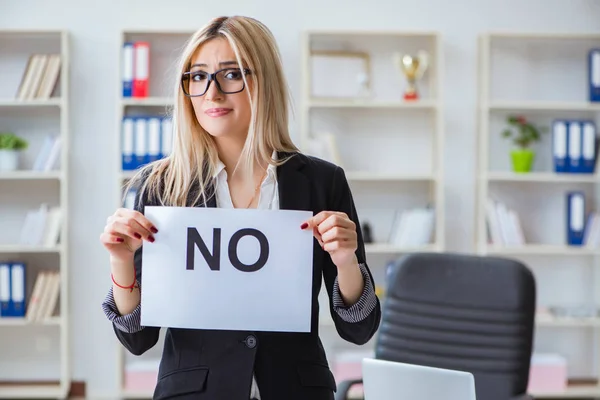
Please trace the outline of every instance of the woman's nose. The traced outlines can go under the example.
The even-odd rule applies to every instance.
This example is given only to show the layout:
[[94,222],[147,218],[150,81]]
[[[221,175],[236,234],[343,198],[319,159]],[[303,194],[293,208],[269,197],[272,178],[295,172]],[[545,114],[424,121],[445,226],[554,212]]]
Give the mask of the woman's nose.
[[206,99],[206,100],[210,100],[214,101],[215,100],[222,99],[223,95],[219,89],[218,88],[216,81],[214,81],[214,80],[210,82],[209,86],[205,95]]

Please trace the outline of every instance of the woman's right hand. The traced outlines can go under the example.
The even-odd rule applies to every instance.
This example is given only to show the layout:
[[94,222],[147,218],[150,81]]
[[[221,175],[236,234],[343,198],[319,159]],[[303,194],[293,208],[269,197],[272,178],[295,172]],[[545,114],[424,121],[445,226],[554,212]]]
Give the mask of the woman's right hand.
[[137,211],[125,208],[119,208],[114,214],[108,217],[106,226],[103,232],[100,236],[100,240],[109,252],[112,258],[124,261],[132,259],[134,254],[141,246],[144,240],[151,242],[155,240],[153,234],[158,232],[152,223],[141,213]]

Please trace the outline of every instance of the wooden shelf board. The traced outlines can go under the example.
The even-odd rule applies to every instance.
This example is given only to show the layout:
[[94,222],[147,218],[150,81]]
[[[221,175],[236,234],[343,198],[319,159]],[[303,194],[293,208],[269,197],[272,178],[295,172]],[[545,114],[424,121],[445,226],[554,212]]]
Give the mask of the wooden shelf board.
[[38,321],[29,321],[23,318],[0,317],[0,326],[37,326],[41,325],[46,326],[59,326],[62,320],[61,317],[52,317],[44,320]]
[[153,391],[152,389],[146,390],[136,390],[122,389],[121,392],[120,397],[124,399],[152,399],[153,395]]
[[60,107],[63,103],[61,98],[51,98],[47,100],[34,99],[32,100],[4,99],[0,99],[0,107]]
[[0,254],[5,253],[60,253],[62,249],[61,245],[52,247],[32,246],[3,244],[4,245],[0,245]]
[[165,106],[165,107],[173,105],[173,99],[169,97],[156,97],[136,98],[132,97],[130,98],[122,98],[121,102],[123,106]]
[[496,111],[545,111],[549,112],[562,111],[600,111],[600,102],[596,103],[584,101],[577,102],[577,101],[570,102],[556,101],[492,101],[489,105],[489,110]]
[[600,249],[573,246],[559,245],[533,244],[527,244],[522,246],[498,246],[488,245],[484,252],[488,254],[501,255],[586,255],[588,256],[600,254]]
[[437,246],[432,244],[428,245],[413,247],[409,247],[397,246],[392,244],[384,243],[369,243],[365,245],[365,249],[367,253],[389,254],[400,253],[425,252],[437,251]]
[[49,171],[45,172],[43,171],[21,170],[16,171],[8,172],[0,172],[0,180],[62,180],[62,171]]
[[595,183],[599,181],[597,174],[587,174],[542,172],[517,173],[509,171],[492,171],[487,173],[487,181],[506,182],[528,182],[551,183]]
[[6,28],[4,29],[0,29],[0,35],[2,36],[7,35],[5,36],[22,35],[63,35],[68,32],[65,30],[60,30],[38,29],[18,29]]
[[575,32],[566,32],[562,33],[554,32],[526,32],[504,31],[491,31],[484,35],[491,38],[502,39],[539,39],[562,40],[564,39],[569,40],[577,39],[582,40],[587,40],[591,39],[600,40],[600,34],[583,32],[579,33]]
[[149,29],[125,29],[122,33],[126,35],[150,35],[167,36],[190,35],[195,33],[193,30],[177,29],[168,30],[156,29],[157,30]]
[[549,399],[556,398],[554,399],[575,398],[591,398],[600,397],[600,387],[596,384],[569,384],[566,390],[557,392],[545,392],[541,391],[539,392],[534,391],[530,394],[536,399],[540,398]]
[[555,317],[551,315],[536,315],[536,325],[540,326],[549,327],[600,327],[600,318],[586,318],[564,317]]
[[364,99],[352,99],[348,100],[342,99],[311,99],[306,102],[308,108],[361,108],[406,109],[435,109],[437,104],[435,100],[426,99],[417,101],[404,101],[400,100],[396,101],[384,101]]
[[66,398],[67,393],[67,389],[63,388],[58,382],[54,383],[41,383],[33,382],[31,383],[26,382],[22,383],[0,383],[0,398],[13,399],[50,398],[54,399],[61,398]]
[[412,31],[408,30],[404,30],[372,29],[368,30],[362,29],[354,29],[350,30],[346,29],[311,29],[306,31],[306,35],[311,36],[321,36],[325,35],[338,36],[385,36],[416,37],[423,37],[427,36],[432,37],[437,37],[440,35],[438,31],[416,30]]
[[435,175],[426,173],[420,174],[406,174],[384,173],[373,172],[353,171],[346,171],[346,176],[348,180],[355,181],[432,181],[436,179]]

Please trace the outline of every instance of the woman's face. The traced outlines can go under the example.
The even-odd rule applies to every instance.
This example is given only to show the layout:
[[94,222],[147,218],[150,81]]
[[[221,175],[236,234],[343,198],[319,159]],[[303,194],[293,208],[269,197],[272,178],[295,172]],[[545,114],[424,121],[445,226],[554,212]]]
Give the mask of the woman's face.
[[[203,92],[209,83],[208,89],[204,95],[191,98],[192,103],[196,117],[201,126],[212,136],[216,138],[223,137],[238,137],[244,140],[248,132],[251,116],[251,107],[247,92],[251,87],[246,86],[243,91],[240,91],[244,84],[242,77],[243,72],[239,68],[233,51],[227,40],[223,38],[210,40],[201,46],[193,56],[187,82],[189,94],[198,94]],[[223,91],[220,90],[215,80],[209,81],[208,75],[219,71],[216,77]],[[250,85],[252,75],[247,75],[246,79]],[[228,92],[238,92],[236,93],[223,93]]]

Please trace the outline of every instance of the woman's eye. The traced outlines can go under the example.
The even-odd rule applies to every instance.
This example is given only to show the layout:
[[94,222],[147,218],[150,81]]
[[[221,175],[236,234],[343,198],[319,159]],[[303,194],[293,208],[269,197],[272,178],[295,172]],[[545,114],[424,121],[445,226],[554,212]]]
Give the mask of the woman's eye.
[[230,71],[225,74],[226,79],[236,80],[242,78],[241,71]]
[[205,79],[206,79],[206,74],[202,73],[194,73],[192,74],[191,75],[191,80],[194,81],[201,81]]

